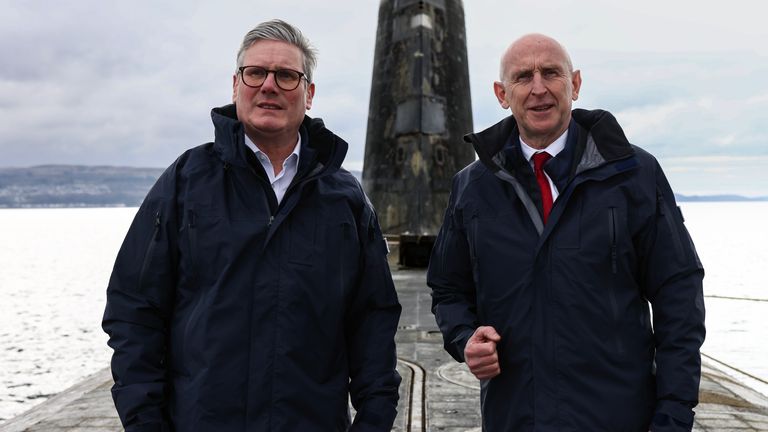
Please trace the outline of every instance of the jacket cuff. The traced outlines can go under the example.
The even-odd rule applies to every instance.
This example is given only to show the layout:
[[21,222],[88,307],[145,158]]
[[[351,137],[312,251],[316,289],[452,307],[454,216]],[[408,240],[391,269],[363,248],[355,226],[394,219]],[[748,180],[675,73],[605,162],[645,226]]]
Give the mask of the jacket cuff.
[[392,428],[397,412],[396,408],[387,402],[382,401],[375,407],[371,406],[367,406],[356,413],[353,423],[348,432],[389,432]]
[[463,331],[454,339],[453,344],[455,348],[455,354],[454,359],[462,363],[466,361],[465,359],[464,352],[466,345],[474,333],[476,329],[468,328]]
[[657,401],[656,410],[650,428],[652,432],[673,432],[692,431],[694,420],[694,413],[691,407],[684,403],[665,400]]
[[163,422],[161,423],[146,423],[135,425],[125,427],[125,432],[172,432],[172,429],[168,423]]

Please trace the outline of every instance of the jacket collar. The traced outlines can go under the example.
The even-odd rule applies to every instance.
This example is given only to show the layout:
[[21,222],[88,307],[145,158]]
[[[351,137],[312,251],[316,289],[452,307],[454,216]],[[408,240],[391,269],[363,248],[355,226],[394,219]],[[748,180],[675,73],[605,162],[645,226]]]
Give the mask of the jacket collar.
[[[297,175],[328,173],[336,172],[340,168],[348,149],[348,144],[325,127],[322,119],[305,117],[299,129],[302,141],[300,153],[300,162]],[[244,128],[241,122],[237,119],[236,107],[233,103],[224,106],[212,109],[211,115],[215,130],[214,150],[224,162],[237,166],[248,166],[247,152],[252,151],[244,144]]]
[[[569,143],[575,143],[577,147],[573,149],[574,163],[573,172],[577,173],[603,165],[607,163],[626,158],[633,155],[634,151],[614,116],[605,110],[594,110],[574,109],[572,113],[572,124],[569,133]],[[513,116],[509,116],[490,128],[474,134],[469,134],[464,137],[465,142],[472,143],[481,162],[493,172],[512,167],[514,172],[515,164],[508,159],[510,152],[502,151],[506,145],[519,146],[519,133],[516,121]],[[570,135],[578,130],[578,140]],[[577,127],[573,128],[573,122]]]

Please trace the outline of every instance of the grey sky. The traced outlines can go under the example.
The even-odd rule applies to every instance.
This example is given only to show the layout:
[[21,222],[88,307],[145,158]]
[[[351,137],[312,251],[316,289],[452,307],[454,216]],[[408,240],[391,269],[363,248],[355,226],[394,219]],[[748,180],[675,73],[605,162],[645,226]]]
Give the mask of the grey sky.
[[[379,0],[182,2],[178,0],[117,2],[86,0],[66,2],[0,0],[0,166],[26,166],[50,163],[167,166],[185,149],[212,139],[209,109],[230,102],[236,50],[244,33],[259,22],[280,17],[300,27],[319,49],[319,65],[315,77],[317,90],[310,116],[322,117],[328,126],[351,144],[346,167],[361,169]],[[768,26],[759,0],[718,2],[659,0],[626,3],[598,0],[531,2],[503,0],[468,0],[465,4],[472,98],[475,129],[487,127],[508,114],[499,107],[490,89],[498,73],[498,58],[509,42],[523,34],[536,31],[554,36],[567,47],[584,80],[578,107],[607,109],[617,116],[631,141],[656,155],[679,193],[739,193],[752,196],[768,194],[768,79]]]

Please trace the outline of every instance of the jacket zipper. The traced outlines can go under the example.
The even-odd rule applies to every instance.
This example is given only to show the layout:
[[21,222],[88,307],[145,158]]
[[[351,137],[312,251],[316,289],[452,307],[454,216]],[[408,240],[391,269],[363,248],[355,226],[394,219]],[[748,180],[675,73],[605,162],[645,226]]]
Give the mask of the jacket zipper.
[[160,231],[161,221],[161,213],[158,209],[155,214],[153,223],[154,229],[145,253],[140,272],[139,281],[139,291],[143,292],[144,290],[146,275],[153,252],[158,240]]
[[[288,186],[281,202],[277,206],[275,210],[274,214],[270,214],[270,217],[268,221],[268,228],[271,228],[276,216],[279,212],[283,205],[283,204],[298,186],[306,183],[319,177],[319,173],[322,171],[323,165],[319,163],[319,166],[309,173],[306,177],[302,178],[295,182],[293,182]],[[256,175],[255,171],[251,170],[255,173],[253,174]]]
[[[271,226],[274,220],[279,207],[279,203],[275,208],[273,213],[272,205],[269,198],[268,193],[264,193],[264,198],[266,202],[266,206],[269,210],[269,214],[270,214],[267,225],[267,229],[271,228]],[[272,187],[269,183],[262,178],[250,164],[246,164],[248,168],[255,178],[264,185],[271,189]],[[229,164],[225,162],[225,170],[229,170]]]
[[[318,161],[318,165],[303,178],[294,179],[291,184],[287,187],[283,199],[279,205],[277,211],[279,211],[281,204],[287,200],[286,199],[293,191],[295,189],[301,185],[317,178],[320,176],[319,174],[324,171],[324,167],[326,166],[319,162]],[[297,171],[296,175],[300,174]]]
[[517,196],[526,210],[539,235],[543,234],[544,226],[542,217],[537,207],[525,191],[522,186],[512,174],[502,169],[495,173],[496,177],[512,185]]
[[[616,207],[609,207],[608,216],[608,227],[611,251],[611,268],[613,276],[612,281],[613,282],[609,288],[609,299],[615,325],[618,325],[619,321],[619,314],[615,291],[618,289],[617,262],[617,242],[618,244],[617,234]],[[615,334],[616,348],[618,353],[620,354],[624,353],[623,342],[618,332]]]

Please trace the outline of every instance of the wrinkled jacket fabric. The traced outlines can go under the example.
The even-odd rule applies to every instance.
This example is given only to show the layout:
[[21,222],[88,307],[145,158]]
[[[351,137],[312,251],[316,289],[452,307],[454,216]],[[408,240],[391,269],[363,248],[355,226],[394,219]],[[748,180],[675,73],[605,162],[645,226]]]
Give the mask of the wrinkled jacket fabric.
[[512,116],[485,131],[465,137],[473,144],[480,158],[455,176],[449,205],[429,263],[428,282],[433,291],[433,311],[444,338],[445,348],[457,361],[464,361],[465,343],[479,325],[493,326],[501,336],[498,348],[501,374],[480,384],[484,431],[648,431],[651,423],[654,431],[690,430],[697,401],[701,366],[699,350],[704,338],[703,270],[663,172],[654,157],[629,143],[612,115],[604,111],[573,111],[566,150],[574,160],[544,166],[557,183],[560,192],[546,224],[542,223],[540,199],[531,168],[521,155],[515,159],[510,149],[519,145],[517,126]]
[[[395,418],[400,378],[397,373],[394,340],[400,309],[386,259],[387,250],[374,213],[356,178],[340,167],[348,145],[325,128],[321,120],[306,118],[300,128],[302,143],[298,173],[279,206],[261,166],[243,142],[243,125],[236,120],[235,107],[231,105],[212,111],[216,142],[193,148],[178,158],[157,181],[141,206],[119,252],[108,287],[103,325],[112,348],[113,398],[126,431],[389,431]],[[350,427],[348,394],[357,413]]]

